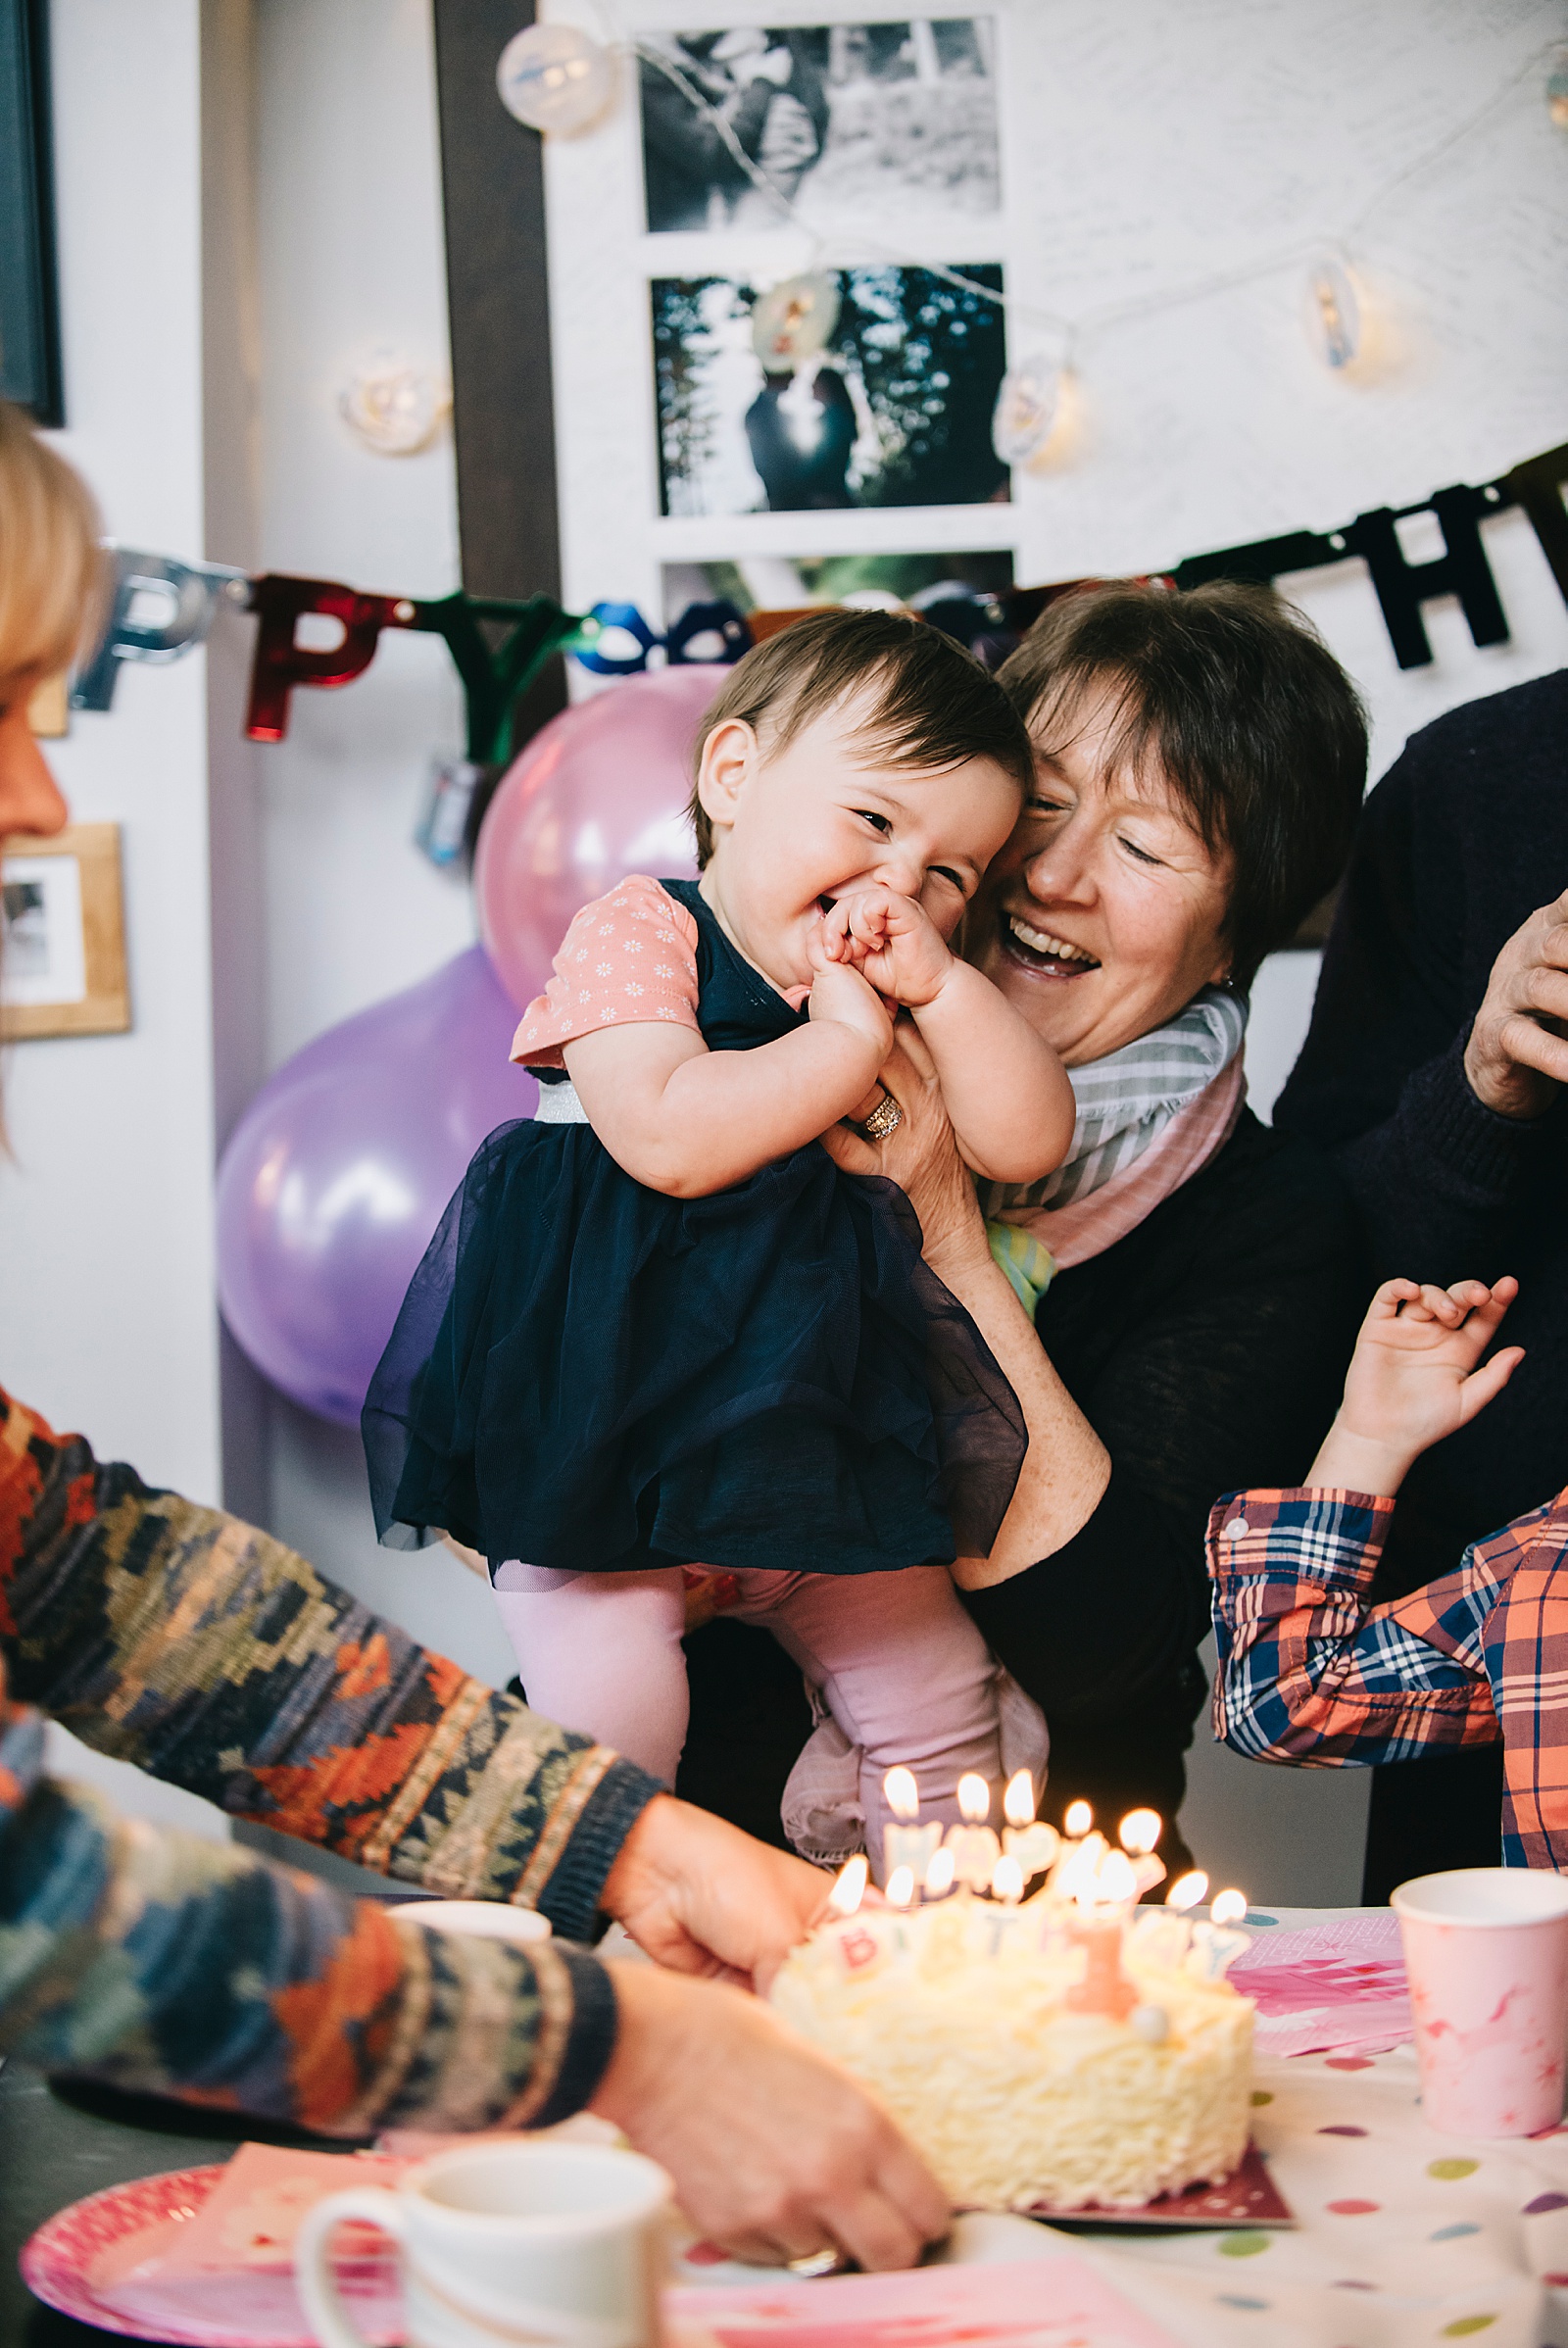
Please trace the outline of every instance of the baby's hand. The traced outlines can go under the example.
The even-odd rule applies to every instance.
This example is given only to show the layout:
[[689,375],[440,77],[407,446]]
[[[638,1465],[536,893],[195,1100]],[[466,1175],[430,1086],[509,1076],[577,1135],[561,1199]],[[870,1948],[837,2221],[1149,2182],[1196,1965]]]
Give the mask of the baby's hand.
[[927,1005],[941,989],[954,962],[948,947],[918,903],[880,885],[837,900],[821,925],[825,950],[830,959],[853,962],[880,994],[910,1009]]
[[[1476,1367],[1518,1291],[1517,1281],[1508,1276],[1492,1285],[1469,1279],[1447,1289],[1392,1279],[1378,1289],[1357,1339],[1341,1407],[1325,1451],[1340,1439],[1364,1447],[1369,1466],[1380,1454],[1385,1468],[1396,1468],[1396,1484],[1414,1457],[1468,1422],[1499,1393],[1524,1355],[1521,1347],[1504,1348],[1480,1369]],[[1346,1478],[1358,1489],[1382,1490],[1382,1480]]]
[[882,998],[851,960],[831,957],[824,940],[810,948],[813,981],[808,1003],[809,1018],[814,1022],[825,1020],[842,1023],[863,1039],[875,1052],[874,1068],[880,1066],[892,1045],[893,1017]]

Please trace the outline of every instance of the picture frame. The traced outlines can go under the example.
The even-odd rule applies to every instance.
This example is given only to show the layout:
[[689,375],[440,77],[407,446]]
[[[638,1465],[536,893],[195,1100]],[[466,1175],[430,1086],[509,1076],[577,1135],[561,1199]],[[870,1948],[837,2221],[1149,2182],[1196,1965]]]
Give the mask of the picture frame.
[[126,1032],[132,1024],[125,952],[120,825],[102,822],[72,825],[51,838],[13,835],[0,842],[0,1043]]
[[65,423],[55,230],[49,64],[49,16],[47,0],[0,0],[0,396],[28,410],[39,424],[56,427]]

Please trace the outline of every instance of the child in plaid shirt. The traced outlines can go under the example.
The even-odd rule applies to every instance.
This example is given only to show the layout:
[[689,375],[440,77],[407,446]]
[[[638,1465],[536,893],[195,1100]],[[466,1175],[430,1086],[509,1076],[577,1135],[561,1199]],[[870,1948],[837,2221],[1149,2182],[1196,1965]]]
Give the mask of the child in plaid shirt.
[[1374,1765],[1500,1739],[1504,1748],[1502,1864],[1568,1869],[1568,1492],[1467,1548],[1456,1571],[1391,1604],[1371,1605],[1369,1593],[1401,1481],[1418,1455],[1470,1420],[1499,1393],[1524,1355],[1521,1346],[1504,1347],[1482,1362],[1519,1285],[1510,1277],[1490,1285],[1472,1279],[1446,1289],[1396,1279],[1379,1288],[1359,1335],[1340,1410],[1303,1488],[1228,1493],[1211,1511],[1207,1541],[1219,1658],[1212,1710],[1216,1737],[1250,1758],[1311,1766]]

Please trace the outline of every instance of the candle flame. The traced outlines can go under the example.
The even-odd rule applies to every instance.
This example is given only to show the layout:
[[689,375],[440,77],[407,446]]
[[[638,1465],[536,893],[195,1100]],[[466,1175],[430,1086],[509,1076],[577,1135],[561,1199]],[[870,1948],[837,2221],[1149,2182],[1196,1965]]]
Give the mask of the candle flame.
[[907,1865],[901,1865],[895,1869],[889,1877],[885,1888],[885,1896],[890,1905],[897,1908],[907,1908],[912,1905],[915,1892],[914,1871]]
[[911,1771],[906,1767],[898,1766],[888,1770],[883,1781],[884,1796],[895,1817],[906,1823],[912,1823],[918,1818],[919,1796],[917,1783]]
[[950,1846],[943,1845],[935,1852],[927,1868],[924,1883],[925,1891],[929,1896],[939,1897],[951,1891],[956,1878],[956,1854]]
[[1070,1803],[1063,1818],[1063,1830],[1069,1837],[1080,1838],[1088,1834],[1094,1823],[1094,1816],[1091,1804],[1081,1799]]
[[1237,1924],[1245,1919],[1249,1905],[1245,1892],[1231,1887],[1222,1891],[1215,1896],[1210,1906],[1210,1921],[1217,1926]]
[[1198,1906],[1203,1899],[1208,1887],[1208,1878],[1202,1870],[1194,1870],[1184,1875],[1171,1885],[1166,1896],[1166,1907],[1182,1911]]
[[960,1776],[956,1788],[957,1802],[963,1818],[971,1824],[982,1824],[988,1819],[991,1801],[990,1788],[985,1779],[977,1773],[970,1772]]
[[1034,1822],[1036,1806],[1031,1773],[1026,1769],[1020,1769],[1008,1780],[1004,1796],[1004,1812],[1007,1823],[1018,1830]]
[[1100,1900],[1119,1903],[1136,1901],[1138,1887],[1137,1879],[1131,1862],[1123,1851],[1108,1850],[1098,1869],[1097,1893]]
[[1145,1808],[1132,1810],[1121,1820],[1118,1830],[1118,1838],[1124,1849],[1135,1856],[1145,1855],[1153,1851],[1162,1832],[1163,1821],[1155,1810]]
[[1024,1885],[1022,1870],[1015,1857],[1004,1855],[996,1862],[990,1884],[993,1896],[1008,1904],[1014,1904],[1021,1899]]
[[858,1853],[848,1860],[836,1880],[828,1900],[829,1912],[840,1917],[851,1917],[858,1910],[865,1892],[869,1872],[868,1861],[863,1853]]

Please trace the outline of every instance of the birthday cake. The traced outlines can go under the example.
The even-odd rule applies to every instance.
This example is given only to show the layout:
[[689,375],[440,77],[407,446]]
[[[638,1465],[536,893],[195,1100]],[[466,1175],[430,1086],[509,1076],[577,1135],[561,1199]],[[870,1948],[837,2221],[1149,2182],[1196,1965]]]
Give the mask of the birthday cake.
[[868,2085],[923,2154],[956,2205],[996,2209],[1135,2207],[1201,2180],[1219,2182],[1241,2164],[1249,2134],[1253,2006],[1224,1980],[1224,1965],[1246,1938],[1154,1907],[1098,1922],[1048,1891],[1006,1908],[964,1892],[908,1913],[880,1907],[833,1918],[789,1957],[770,1992],[780,2016]]

